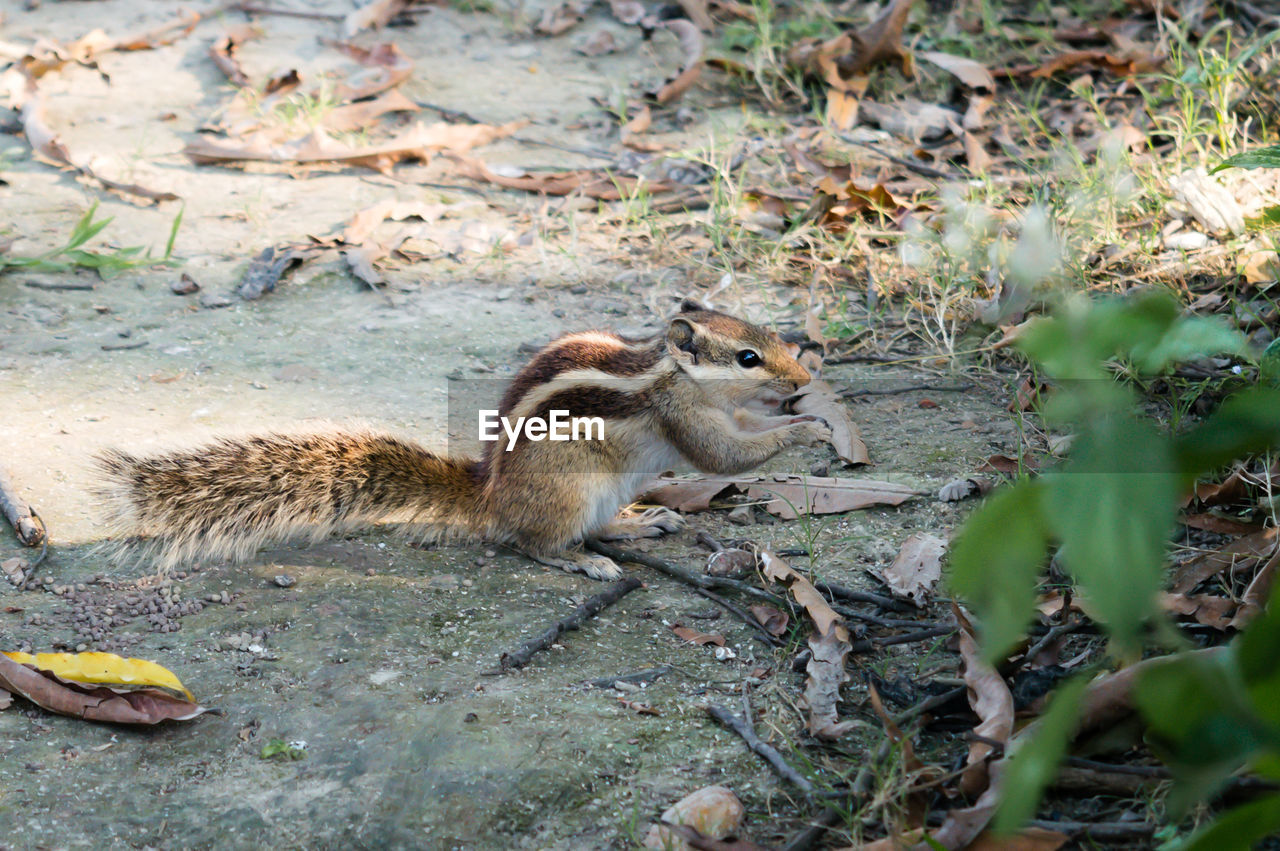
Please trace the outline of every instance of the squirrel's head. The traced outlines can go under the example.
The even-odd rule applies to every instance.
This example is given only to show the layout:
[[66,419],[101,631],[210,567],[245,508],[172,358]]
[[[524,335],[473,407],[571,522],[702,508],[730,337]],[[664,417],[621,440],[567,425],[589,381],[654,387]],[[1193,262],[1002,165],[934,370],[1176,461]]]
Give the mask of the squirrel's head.
[[799,348],[782,341],[773,333],[761,327],[707,308],[690,299],[685,299],[677,315],[670,321],[666,336],[667,351],[685,374],[697,382],[710,394],[723,400],[727,408],[745,406],[772,408],[811,380],[809,373],[795,358]]

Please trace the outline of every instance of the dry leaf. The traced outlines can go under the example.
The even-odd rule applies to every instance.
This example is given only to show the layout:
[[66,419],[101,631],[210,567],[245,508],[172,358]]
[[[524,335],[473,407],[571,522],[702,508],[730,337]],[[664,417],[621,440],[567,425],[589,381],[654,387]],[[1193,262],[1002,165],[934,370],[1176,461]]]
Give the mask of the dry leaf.
[[548,6],[539,21],[534,27],[535,32],[542,35],[553,36],[560,35],[582,22],[585,13],[590,4],[587,0],[570,0],[565,2]]
[[239,87],[251,87],[251,82],[234,55],[241,44],[260,37],[261,31],[257,27],[246,24],[229,31],[215,41],[209,49],[209,54],[213,62],[224,74],[230,82]]
[[960,788],[965,795],[974,796],[994,785],[989,782],[987,760],[995,751],[989,741],[1007,744],[1012,733],[1014,718],[1014,701],[1008,686],[995,668],[984,662],[971,625],[963,610],[952,604],[959,628],[960,653],[964,664],[963,676],[967,687],[969,703],[981,722],[972,731],[983,739],[971,742],[966,767],[961,777]]
[[620,200],[625,192],[630,198],[641,184],[650,195],[673,190],[674,184],[649,181],[640,178],[608,174],[602,171],[587,170],[553,173],[529,173],[521,171],[514,174],[507,170],[502,173],[495,172],[479,160],[453,155],[448,157],[458,164],[460,173],[472,179],[483,180],[503,187],[555,196],[568,195],[575,192],[598,200]]
[[764,627],[766,631],[775,636],[780,636],[785,632],[789,623],[789,615],[772,606],[759,604],[751,606],[749,610],[753,617]]
[[924,59],[950,73],[970,88],[990,92],[995,91],[995,80],[990,70],[974,60],[936,51],[924,51],[916,55]]
[[660,22],[660,26],[672,32],[678,39],[684,54],[684,62],[680,71],[655,91],[648,92],[648,96],[658,104],[666,104],[679,97],[691,87],[701,74],[703,67],[703,37],[697,26],[686,20],[674,19]]
[[996,835],[989,831],[985,830],[966,846],[966,851],[1055,851],[1070,841],[1070,836],[1060,832],[1038,827],[1028,827],[1012,835]]
[[595,32],[587,38],[576,45],[574,50],[589,57],[594,57],[608,54],[616,51],[619,46],[613,34],[607,30],[602,29]]
[[382,43],[370,48],[364,48],[348,42],[324,41],[366,68],[364,72],[354,75],[334,88],[334,97],[340,102],[360,100],[396,86],[408,79],[412,72],[413,64],[394,43]]
[[287,272],[295,268],[329,247],[325,245],[313,244],[297,244],[278,247],[268,247],[250,262],[237,289],[239,296],[245,300],[254,300],[273,290],[281,277]]
[[463,151],[515,132],[528,122],[517,121],[499,126],[482,125],[418,124],[387,142],[361,146],[351,146],[335,139],[319,127],[300,139],[284,143],[278,143],[258,133],[240,141],[221,140],[205,135],[182,150],[193,162],[200,164],[233,164],[251,161],[286,163],[337,163],[362,166],[385,172],[398,162],[405,160],[427,161],[433,151]]
[[810,581],[769,550],[763,548],[760,552],[761,570],[766,579],[783,584],[814,622],[815,632],[809,639],[811,657],[805,668],[808,674],[804,694],[804,702],[809,711],[808,732],[815,737],[837,739],[857,724],[853,721],[838,721],[839,688],[848,678],[843,661],[851,649],[847,628],[842,625],[840,617]]
[[1231,535],[1245,535],[1252,534],[1262,531],[1264,527],[1258,524],[1244,522],[1210,513],[1199,513],[1180,517],[1179,522],[1189,527],[1218,534]]
[[1251,620],[1263,611],[1271,597],[1271,592],[1277,570],[1280,569],[1280,551],[1277,551],[1258,571],[1250,582],[1242,596],[1240,605],[1229,625],[1235,629],[1241,629]]
[[807,414],[821,417],[830,427],[832,434],[829,442],[842,460],[851,465],[870,464],[870,459],[866,446],[857,427],[851,419],[847,409],[836,392],[826,381],[812,380],[799,391],[789,402],[790,409],[799,414]]
[[949,108],[922,102],[912,98],[905,98],[889,105],[865,100],[861,105],[861,115],[881,128],[918,145],[927,141],[935,141],[949,134],[963,136],[962,114]]
[[944,539],[927,533],[914,533],[904,542],[895,560],[884,573],[884,581],[895,596],[906,599],[923,608],[927,602],[928,596],[941,577],[941,559],[948,545]]
[[697,478],[661,478],[650,483],[645,499],[685,512],[705,510],[715,496],[731,488],[754,499],[767,500],[764,507],[773,515],[786,519],[793,519],[801,513],[820,514],[841,513],[874,505],[898,505],[918,494],[906,486],[888,482],[862,479],[804,476],[742,477],[706,477]]
[[396,112],[411,112],[418,111],[420,107],[401,93],[399,89],[392,89],[372,99],[336,107],[324,115],[320,122],[323,127],[331,132],[344,132],[358,130],[369,126],[383,115]]
[[1225,631],[1232,623],[1232,615],[1238,608],[1233,600],[1215,595],[1201,594],[1161,593],[1160,602],[1163,609],[1174,614],[1189,617],[1194,617],[1198,623]]
[[1172,590],[1176,593],[1185,593],[1190,591],[1202,581],[1229,569],[1234,573],[1252,568],[1271,556],[1276,551],[1277,539],[1277,526],[1240,538],[1217,551],[1200,555],[1175,568]]
[[856,720],[838,721],[839,687],[849,679],[845,669],[845,658],[851,649],[846,628],[837,624],[826,633],[811,636],[808,643],[811,651],[811,657],[806,666],[807,677],[803,699],[809,713],[807,728],[810,735],[820,738],[832,740],[837,739],[857,725]]
[[977,467],[975,472],[982,473],[996,472],[1006,475],[1018,475],[1028,472],[1035,472],[1037,468],[1037,463],[1034,457],[1028,454],[1023,454],[1021,458],[1014,458],[1001,454],[993,454]]
[[660,712],[649,705],[630,700],[624,697],[618,697],[618,700],[623,707],[638,714],[657,717],[660,716]]
[[671,628],[676,636],[687,642],[702,646],[710,644],[720,647],[725,647],[725,639],[723,635],[703,633],[675,623]]
[[34,151],[41,156],[57,164],[68,166],[85,176],[99,183],[106,188],[126,195],[157,201],[178,200],[179,196],[173,193],[154,190],[144,186],[117,182],[100,174],[87,162],[78,161],[47,123],[42,99],[37,92],[31,90],[26,93],[19,107],[23,125],[24,134]]
[[827,62],[832,63],[840,79],[848,80],[882,63],[897,62],[907,76],[914,74],[911,55],[902,43],[902,32],[914,0],[890,0],[880,16],[861,30],[850,29],[843,34],[820,44],[802,43],[792,50],[788,58],[790,64],[805,68],[815,77],[827,78],[821,66]]
[[784,585],[798,604],[802,606],[813,621],[817,632],[824,635],[831,631],[840,621],[840,617],[811,582],[770,550],[762,549],[759,554],[762,573],[766,579]]
[[996,69],[991,72],[996,76],[1030,76],[1036,78],[1048,77],[1064,71],[1072,71],[1084,66],[1106,71],[1121,76],[1125,76],[1157,70],[1164,62],[1167,56],[1137,48],[1127,51],[1113,52],[1097,49],[1068,51],[1039,64],[1030,64]]
[[1247,496],[1247,487],[1242,468],[1236,468],[1226,479],[1218,483],[1198,483],[1195,487],[1195,498],[1206,506],[1219,505],[1225,505],[1241,501]]
[[33,665],[21,664],[5,654],[0,654],[0,689],[20,695],[48,710],[61,714],[93,721],[150,725],[166,720],[188,720],[209,711],[192,700],[176,697],[159,687],[83,684],[60,678],[49,672],[38,671]]
[[342,28],[344,37],[348,38],[365,29],[381,29],[409,6],[412,0],[369,0],[371,1],[349,13],[343,20]]

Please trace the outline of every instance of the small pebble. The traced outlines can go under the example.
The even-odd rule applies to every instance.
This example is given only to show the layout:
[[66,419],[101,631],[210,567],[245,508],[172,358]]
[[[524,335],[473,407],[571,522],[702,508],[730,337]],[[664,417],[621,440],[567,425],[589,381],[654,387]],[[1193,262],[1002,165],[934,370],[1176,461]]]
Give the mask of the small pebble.
[[273,577],[273,581],[279,588],[289,588],[296,584],[296,578],[287,574],[281,574]]

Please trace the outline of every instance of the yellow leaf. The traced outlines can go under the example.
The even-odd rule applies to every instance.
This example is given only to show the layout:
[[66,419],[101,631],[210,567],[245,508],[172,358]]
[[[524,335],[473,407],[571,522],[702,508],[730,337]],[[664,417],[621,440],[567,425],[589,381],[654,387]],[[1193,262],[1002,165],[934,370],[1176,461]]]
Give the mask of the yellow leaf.
[[20,664],[31,665],[40,670],[47,671],[64,680],[87,684],[135,688],[148,687],[161,689],[194,701],[194,697],[173,673],[156,663],[147,660],[121,657],[114,654],[102,652],[28,654],[20,652],[3,652],[7,657]]

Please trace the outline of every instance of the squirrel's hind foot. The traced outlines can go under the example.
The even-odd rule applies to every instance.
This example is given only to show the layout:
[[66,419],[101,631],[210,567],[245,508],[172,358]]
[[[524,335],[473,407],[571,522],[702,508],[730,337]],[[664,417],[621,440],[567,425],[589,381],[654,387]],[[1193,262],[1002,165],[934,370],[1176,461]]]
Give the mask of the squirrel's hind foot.
[[571,573],[579,573],[600,581],[613,581],[623,578],[622,569],[611,559],[605,556],[574,551],[565,551],[564,553],[553,555],[541,555],[529,553],[530,557],[542,564],[560,568]]
[[640,538],[652,538],[679,531],[687,525],[685,518],[668,508],[659,506],[637,513],[625,511],[592,536],[604,541],[634,540]]

